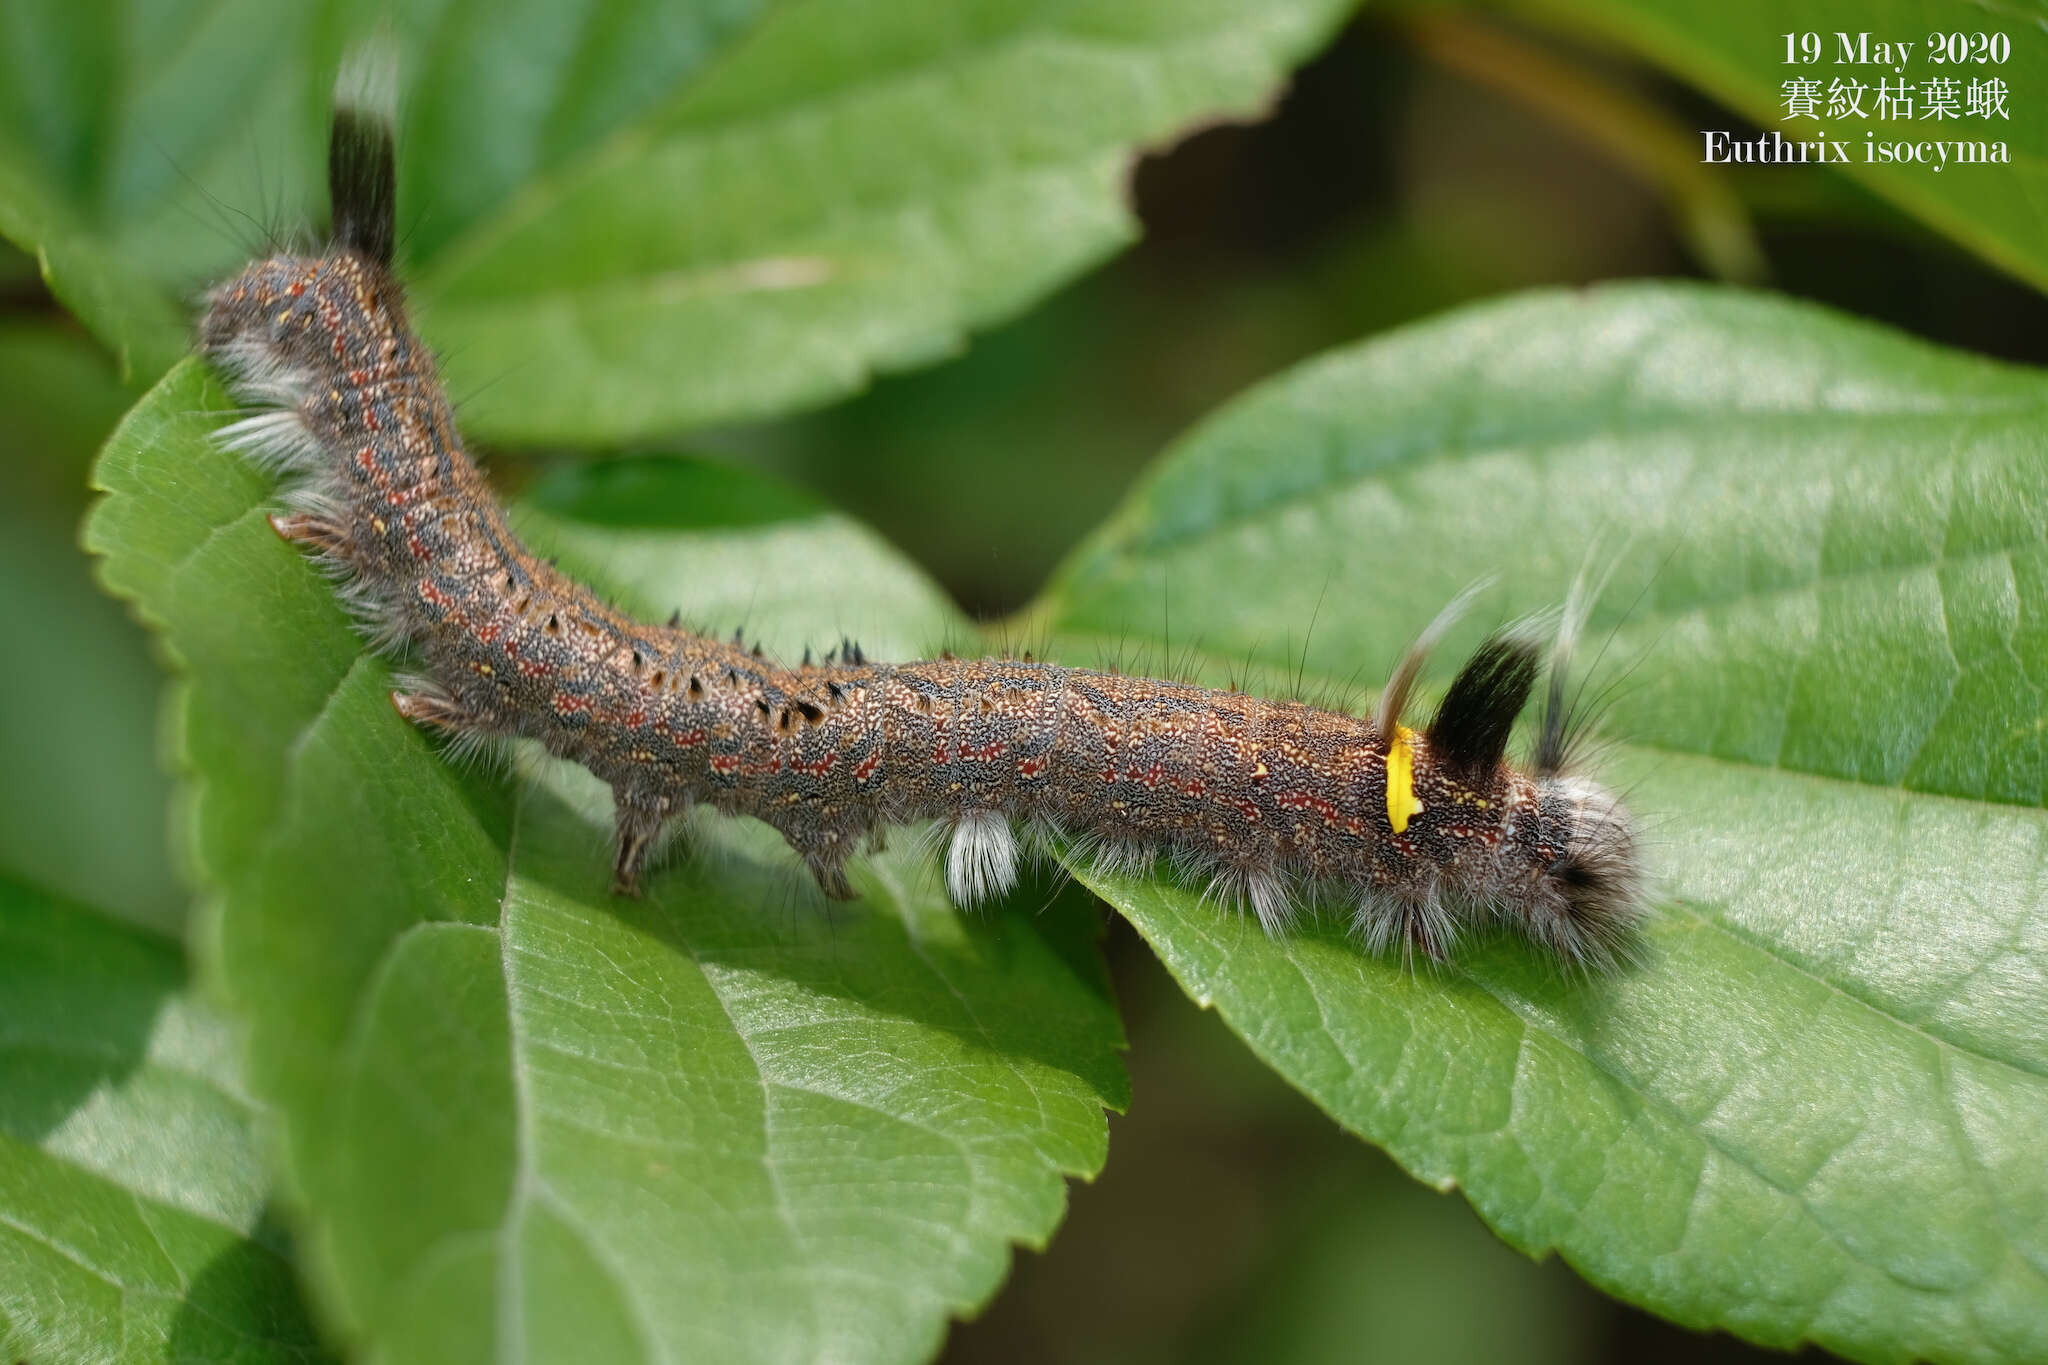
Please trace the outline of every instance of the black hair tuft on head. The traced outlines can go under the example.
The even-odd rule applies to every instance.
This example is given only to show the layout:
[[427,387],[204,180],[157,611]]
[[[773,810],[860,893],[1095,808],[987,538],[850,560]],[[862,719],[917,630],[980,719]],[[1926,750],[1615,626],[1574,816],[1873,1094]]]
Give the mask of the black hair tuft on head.
[[1498,765],[1504,757],[1512,727],[1534,687],[1540,666],[1538,648],[1526,639],[1511,635],[1495,635],[1481,645],[1452,682],[1426,732],[1432,754],[1452,769],[1481,773]]
[[393,129],[387,116],[343,103],[334,110],[329,143],[329,177],[334,237],[337,243],[385,267],[391,263],[395,246],[395,154]]
[[360,42],[346,53],[337,76],[330,133],[328,170],[333,237],[336,243],[384,267],[391,265],[396,243],[395,120],[397,65],[395,46],[386,34]]

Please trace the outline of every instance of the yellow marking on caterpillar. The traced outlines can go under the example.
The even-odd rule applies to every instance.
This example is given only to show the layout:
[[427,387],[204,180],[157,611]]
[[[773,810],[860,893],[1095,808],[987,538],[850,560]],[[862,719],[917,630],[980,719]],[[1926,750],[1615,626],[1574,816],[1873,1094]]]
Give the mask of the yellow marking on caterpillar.
[[1405,832],[1411,817],[1425,808],[1415,796],[1412,747],[1413,731],[1407,727],[1396,725],[1394,737],[1389,747],[1386,761],[1387,783],[1387,811],[1390,827],[1397,834]]

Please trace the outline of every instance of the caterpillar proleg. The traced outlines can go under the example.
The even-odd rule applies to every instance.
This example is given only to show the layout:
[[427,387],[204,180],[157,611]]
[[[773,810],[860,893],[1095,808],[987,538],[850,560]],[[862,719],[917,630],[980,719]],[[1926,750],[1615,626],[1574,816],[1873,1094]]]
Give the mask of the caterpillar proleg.
[[375,644],[404,656],[416,677],[391,699],[403,717],[455,738],[521,736],[585,767],[612,788],[616,810],[615,892],[637,894],[649,852],[665,828],[695,805],[762,820],[784,835],[828,897],[852,897],[846,864],[884,825],[936,819],[948,830],[946,885],[962,906],[1007,891],[1024,849],[1050,835],[1111,862],[1162,856],[1278,933],[1309,899],[1340,902],[1369,946],[1443,958],[1465,928],[1504,924],[1573,965],[1604,966],[1627,954],[1644,905],[1636,826],[1614,794],[1566,765],[1571,748],[1563,675],[1581,607],[1567,608],[1534,764],[1526,773],[1506,761],[1510,732],[1544,671],[1546,644],[1527,626],[1496,632],[1466,663],[1423,728],[1403,724],[1403,706],[1443,617],[1398,664],[1373,716],[1012,657],[872,663],[853,645],[788,669],[737,643],[630,619],[524,548],[463,445],[431,356],[412,331],[394,270],[394,151],[390,118],[343,86],[329,144],[334,241],[322,255],[271,255],[212,290],[201,326],[201,349],[255,414],[222,430],[221,439],[290,475],[278,533],[316,553],[336,575]]

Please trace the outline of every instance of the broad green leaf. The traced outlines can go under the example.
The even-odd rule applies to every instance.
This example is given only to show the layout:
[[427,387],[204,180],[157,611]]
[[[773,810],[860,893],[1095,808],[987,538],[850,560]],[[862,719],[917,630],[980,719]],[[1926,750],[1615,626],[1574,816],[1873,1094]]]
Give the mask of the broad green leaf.
[[23,646],[8,659],[0,717],[0,865],[52,891],[161,932],[173,932],[182,921],[188,898],[173,876],[168,854],[166,809],[171,785],[155,762],[161,675],[138,628],[93,583],[92,564],[77,545],[76,525],[86,503],[85,470],[129,401],[102,352],[74,329],[41,323],[0,325],[0,413],[6,414],[8,437],[0,459],[0,615]]
[[1307,53],[1346,8],[1329,0],[1152,0],[1117,6],[1032,0],[819,0],[782,9],[675,103],[573,170],[532,189],[510,210],[454,244],[420,273],[421,326],[448,354],[452,388],[475,394],[466,417],[480,433],[510,439],[611,439],[784,411],[855,389],[872,370],[920,363],[957,348],[964,329],[1008,314],[1100,259],[1134,235],[1122,188],[1134,147],[1160,140],[1199,117],[1254,108],[1290,63]]
[[0,320],[0,408],[9,418],[4,474],[45,493],[85,499],[84,474],[107,434],[134,399],[120,384],[104,353],[61,317],[14,314]]
[[[501,441],[609,441],[779,412],[846,393],[878,368],[904,368],[959,348],[964,332],[1012,313],[1123,245],[1135,233],[1122,188],[1133,155],[1198,120],[1254,110],[1349,8],[1340,0],[1153,0],[1110,8],[1069,0],[803,0],[768,9],[758,0],[596,0],[483,7],[410,0],[387,8],[402,70],[400,234],[425,336],[443,351],[472,432]],[[152,374],[177,350],[177,299],[317,210],[319,131],[336,54],[363,25],[354,5],[180,0],[124,27],[97,8],[29,0],[0,17],[0,142],[23,150],[0,158],[0,231],[45,254],[53,285],[99,335]]]
[[[1950,0],[1800,0],[1795,6],[1756,0],[1702,6],[1689,0],[1532,0],[1534,9],[1609,33],[1789,140],[1816,142],[1820,133],[1843,144],[1848,160],[1840,169],[1986,259],[2041,288],[2048,288],[2048,122],[2028,94],[2048,88],[2048,40],[2036,16],[2016,8],[1965,4]],[[2005,144],[2009,162],[1885,163],[1869,145],[1921,142]],[[1930,60],[1929,37],[1934,34],[2003,35],[2010,41],[2010,59],[1995,64],[1974,44],[1962,64]],[[1860,53],[1864,34],[1874,43],[1911,43],[1904,62],[1842,62],[1842,36]],[[1822,96],[1816,119],[1789,112],[1784,82],[1816,79]],[[1967,101],[1970,84],[1996,80],[2009,92],[2001,114],[1972,114]],[[1856,115],[1829,116],[1827,92],[1837,83],[1867,86]],[[1821,61],[1786,63],[1786,32],[1820,36]],[[1911,100],[1882,116],[1875,95],[1880,81],[1911,87]],[[1955,81],[1955,102],[1933,113],[1924,89],[1927,81]]]
[[317,6],[253,0],[179,0],[151,6],[77,5],[58,0],[17,0],[0,9],[0,233],[37,255],[50,290],[118,357],[124,377],[146,382],[167,367],[188,344],[187,297],[192,288],[283,226],[263,186],[275,191],[282,157],[253,138],[250,130],[311,129],[298,110]]
[[166,368],[186,346],[188,327],[171,297],[144,276],[112,244],[83,227],[4,140],[0,138],[0,235],[36,252],[40,275],[56,299],[73,312],[114,355],[123,378],[154,375]]
[[0,1347],[10,1360],[99,1362],[230,1361],[247,1363],[325,1359],[293,1285],[289,1254],[266,1210],[267,1184],[256,1149],[251,1103],[237,1081],[231,1036],[223,1021],[187,995],[178,951],[0,873]]
[[1174,882],[1083,876],[1135,922],[1193,997],[1215,1005],[1263,1058],[1338,1118],[1439,1188],[1459,1187],[1507,1240],[1535,1254],[1556,1250],[1596,1284],[1688,1325],[1724,1327],[1771,1345],[1810,1340],[1864,1360],[2020,1361],[2048,1354],[2048,926],[2042,887],[2047,577],[2048,377],[1952,354],[1806,307],[1734,292],[1649,286],[1530,296],[1453,315],[1305,365],[1234,403],[1184,441],[1048,590],[1034,618],[1070,656],[1106,643],[1194,660],[1199,672],[1335,693],[1380,674],[1450,596],[1484,572],[1502,577],[1481,614],[1506,616],[1557,602],[1586,558],[1615,572],[1594,620],[1596,694],[1614,683],[1606,769],[1649,823],[1657,905],[1647,966],[1588,984],[1566,979],[1517,943],[1481,943],[1445,971],[1415,975],[1362,953],[1333,921],[1275,942]]
[[[391,711],[387,666],[363,654],[323,578],[264,525],[269,489],[206,438],[224,401],[191,362],[174,370],[116,433],[99,470],[110,493],[88,530],[111,586],[134,597],[187,667],[180,719],[200,863],[220,899],[207,938],[223,991],[251,1032],[251,1087],[282,1114],[287,1174],[303,1202],[304,1257],[334,1318],[381,1359],[915,1360],[931,1353],[948,1318],[982,1303],[1004,1275],[1011,1241],[1042,1244],[1061,1215],[1064,1176],[1094,1172],[1104,1155],[1103,1105],[1124,1102],[1118,1025],[1093,961],[1022,910],[971,921],[951,911],[922,859],[898,853],[864,865],[861,903],[827,917],[801,894],[788,857],[729,828],[709,831],[716,850],[658,875],[643,903],[606,898],[607,800],[549,764],[522,780],[457,769]],[[519,509],[520,521],[609,591],[653,615],[678,602],[700,619],[738,620],[782,651],[858,629],[877,650],[911,651],[956,626],[935,589],[842,519],[679,460],[639,461],[564,476]],[[683,530],[709,506],[725,509],[726,525]]]
[[[320,173],[329,90],[340,49],[365,29],[358,7],[336,2],[279,5],[269,0],[181,0],[140,8],[19,0],[0,11],[0,229],[44,257],[45,274],[56,294],[145,377],[161,372],[186,346],[185,300],[195,286],[230,269],[270,242],[325,219]],[[406,246],[424,258],[461,229],[499,206],[525,179],[570,159],[661,100],[755,16],[757,0],[712,0],[690,5],[641,0],[475,6],[410,0],[380,8],[373,20],[401,51]]]

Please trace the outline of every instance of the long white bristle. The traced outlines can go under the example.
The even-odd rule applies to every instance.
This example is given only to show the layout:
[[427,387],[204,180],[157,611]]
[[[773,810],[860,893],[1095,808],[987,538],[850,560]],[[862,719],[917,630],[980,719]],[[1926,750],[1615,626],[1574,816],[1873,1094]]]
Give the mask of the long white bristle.
[[947,857],[947,887],[956,904],[965,907],[988,897],[1003,895],[1016,883],[1018,846],[1005,816],[994,811],[972,810],[963,814],[955,825]]

